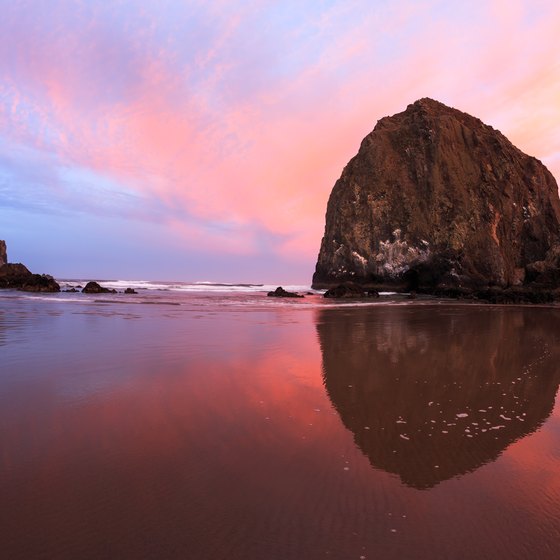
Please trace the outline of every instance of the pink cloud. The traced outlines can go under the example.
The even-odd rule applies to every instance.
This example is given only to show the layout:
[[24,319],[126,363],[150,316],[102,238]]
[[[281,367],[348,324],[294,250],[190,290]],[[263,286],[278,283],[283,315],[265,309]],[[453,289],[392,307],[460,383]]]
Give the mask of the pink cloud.
[[[213,11],[205,14],[217,26],[207,43],[192,45],[192,55],[182,53],[175,38],[158,43],[158,25],[145,16],[145,31],[111,32],[98,11],[78,29],[65,28],[63,37],[39,27],[38,33],[28,33],[29,20],[16,21],[18,49],[15,72],[5,42],[1,47],[4,104],[0,116],[1,135],[55,153],[62,164],[81,166],[109,176],[130,189],[197,218],[199,224],[180,224],[175,217],[168,218],[174,232],[184,236],[186,243],[208,244],[212,250],[219,250],[219,240],[228,239],[222,250],[248,252],[257,251],[256,231],[265,230],[281,239],[271,250],[313,260],[319,247],[328,193],[345,165],[378,118],[403,109],[416,98],[428,95],[476,115],[504,132],[518,147],[546,161],[559,177],[560,68],[556,57],[560,44],[555,24],[560,18],[560,8],[543,2],[537,14],[527,2],[474,3],[470,21],[435,2],[421,4],[399,3],[389,8],[364,9],[359,17],[339,5],[293,32],[293,37],[310,35],[295,46],[302,48],[301,64],[273,73],[257,55],[252,67],[248,58],[250,50],[263,45],[264,52],[284,51],[283,36],[258,32],[249,40],[247,26],[257,21],[264,9],[256,4],[237,17]],[[225,222],[232,227],[211,242],[200,222]]]

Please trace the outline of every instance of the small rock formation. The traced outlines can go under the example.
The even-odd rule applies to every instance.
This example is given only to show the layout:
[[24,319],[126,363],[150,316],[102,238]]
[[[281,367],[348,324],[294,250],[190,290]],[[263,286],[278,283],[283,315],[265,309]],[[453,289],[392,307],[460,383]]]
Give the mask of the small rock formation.
[[0,240],[0,289],[14,289],[31,292],[60,292],[60,287],[52,276],[44,274],[33,274],[27,267],[20,263],[7,263],[7,250],[5,241]]
[[379,297],[379,293],[374,289],[367,289],[361,286],[351,282],[346,282],[326,291],[324,295],[325,298],[356,298]]
[[134,289],[130,288],[126,288],[124,292],[126,294],[137,294],[137,293]]
[[103,287],[98,283],[94,281],[89,281],[86,285],[82,290],[82,293],[92,294],[109,293],[117,293],[116,289],[111,289]]
[[8,262],[6,242],[4,240],[0,240],[0,267]]
[[294,292],[290,292],[285,290],[281,287],[277,287],[275,291],[268,292],[267,296],[271,297],[294,298],[302,298],[305,297]]
[[328,288],[350,281],[368,286],[436,293],[457,290],[467,292],[480,291],[481,298],[489,287],[518,287],[517,293],[558,289],[560,285],[560,203],[556,180],[540,161],[521,152],[498,131],[467,114],[427,98],[409,105],[404,112],[380,120],[372,132],[362,141],[358,154],[348,163],[334,187],[327,206],[326,224],[312,285],[316,288]]

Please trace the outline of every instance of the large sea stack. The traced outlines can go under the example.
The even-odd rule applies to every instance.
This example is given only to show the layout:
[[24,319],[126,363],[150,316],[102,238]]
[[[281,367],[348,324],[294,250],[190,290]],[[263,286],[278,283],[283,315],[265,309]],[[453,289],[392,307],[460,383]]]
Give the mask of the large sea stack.
[[327,209],[325,230],[313,280],[313,288],[326,288],[348,281],[372,287],[389,286],[437,293],[441,289],[475,289],[519,287],[535,291],[560,287],[560,202],[556,180],[540,161],[523,153],[498,131],[472,116],[425,97],[408,106],[404,112],[380,120],[372,132],[365,137],[356,156],[346,165],[330,196]]

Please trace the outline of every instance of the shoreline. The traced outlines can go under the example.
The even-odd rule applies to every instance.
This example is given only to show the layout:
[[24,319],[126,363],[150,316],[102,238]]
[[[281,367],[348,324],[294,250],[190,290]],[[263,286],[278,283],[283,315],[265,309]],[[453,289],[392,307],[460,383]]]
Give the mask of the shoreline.
[[79,292],[26,292],[11,288],[0,289],[0,299],[19,299],[30,301],[90,305],[94,304],[113,305],[125,304],[130,305],[167,305],[189,309],[194,306],[203,309],[208,305],[219,304],[222,309],[227,310],[263,311],[283,308],[300,310],[311,309],[334,309],[390,307],[438,307],[447,306],[451,307],[510,308],[531,308],[554,309],[560,307],[559,301],[533,303],[516,301],[506,302],[493,302],[486,300],[467,298],[455,298],[425,294],[417,294],[415,298],[410,298],[408,293],[397,293],[385,294],[378,297],[324,298],[322,293],[307,294],[302,298],[269,298],[266,291],[231,291],[175,290],[140,288],[137,294],[130,296],[122,292],[101,294],[91,294]]
[[[395,295],[361,301],[324,299],[319,294],[295,301],[270,299],[263,293],[189,293],[145,291],[137,296],[0,292],[0,340],[4,367],[1,390],[4,445],[5,511],[10,536],[4,551],[13,559],[45,555],[64,558],[102,556],[107,547],[125,557],[142,557],[145,543],[136,536],[148,526],[155,556],[176,550],[203,558],[216,543],[216,518],[229,534],[247,534],[246,543],[266,543],[254,554],[246,548],[234,558],[267,558],[267,542],[288,543],[276,556],[288,559],[348,556],[357,540],[353,531],[363,523],[364,530],[357,552],[394,546],[395,538],[413,555],[421,546],[433,550],[433,527],[438,527],[436,555],[445,556],[460,541],[474,533],[491,536],[480,556],[500,556],[507,535],[508,552],[530,547],[538,552],[552,545],[554,534],[543,544],[542,519],[558,520],[559,502],[542,498],[542,479],[557,470],[558,435],[551,417],[558,385],[559,312],[546,306],[499,306],[419,296],[415,301]],[[512,461],[529,445],[533,451],[529,469]],[[527,517],[524,510],[540,512],[533,531],[526,531]],[[332,532],[332,519],[348,519],[347,532]],[[498,515],[507,508],[520,512],[519,521]],[[197,531],[193,533],[176,524],[178,517]],[[35,540],[29,541],[28,526],[36,527]],[[230,558],[231,549],[211,557]],[[298,550],[288,544],[297,535]],[[480,495],[490,497],[480,509]],[[98,534],[109,535],[100,545]]]

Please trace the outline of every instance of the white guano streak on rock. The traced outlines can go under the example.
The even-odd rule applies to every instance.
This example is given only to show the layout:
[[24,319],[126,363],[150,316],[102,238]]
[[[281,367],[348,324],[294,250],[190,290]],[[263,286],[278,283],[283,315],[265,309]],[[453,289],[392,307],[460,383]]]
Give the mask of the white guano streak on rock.
[[364,269],[367,267],[367,259],[355,251],[352,251],[352,257],[353,255],[355,261],[361,265]]
[[429,243],[423,240],[422,241],[424,248],[409,246],[408,242],[401,239],[401,229],[396,229],[393,233],[394,241],[386,240],[379,243],[379,252],[375,257],[375,261],[379,272],[393,278],[395,278],[407,271],[412,265],[427,261],[430,254]]

